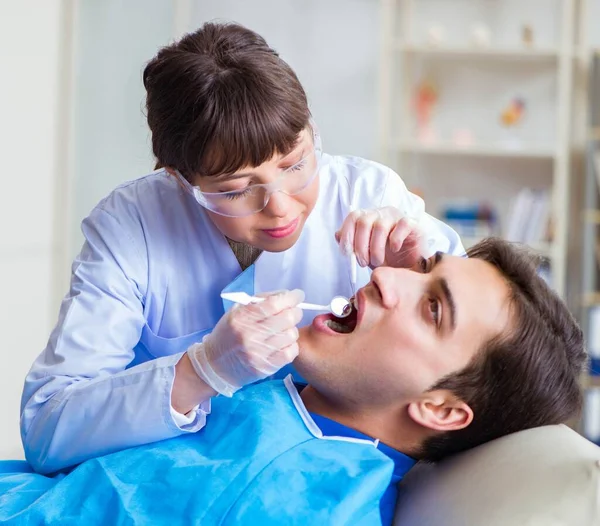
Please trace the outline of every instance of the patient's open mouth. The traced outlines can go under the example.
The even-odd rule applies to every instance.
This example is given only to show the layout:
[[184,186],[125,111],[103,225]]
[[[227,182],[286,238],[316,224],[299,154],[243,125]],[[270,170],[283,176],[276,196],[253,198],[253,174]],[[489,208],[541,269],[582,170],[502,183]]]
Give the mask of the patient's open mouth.
[[350,301],[352,310],[348,316],[344,318],[338,318],[331,313],[325,321],[325,323],[329,328],[338,333],[351,333],[356,328],[357,322],[357,316],[358,312],[357,307],[357,303],[354,297],[350,299]]

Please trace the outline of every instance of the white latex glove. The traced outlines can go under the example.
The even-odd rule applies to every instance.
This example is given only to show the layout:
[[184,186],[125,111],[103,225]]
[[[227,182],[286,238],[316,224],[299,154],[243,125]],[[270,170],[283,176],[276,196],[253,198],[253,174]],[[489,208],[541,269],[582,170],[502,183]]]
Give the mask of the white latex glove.
[[373,268],[381,266],[389,266],[397,268],[411,268],[423,257],[429,257],[427,240],[424,230],[421,226],[421,220],[424,215],[424,204],[417,210],[413,210],[410,216],[395,207],[388,207],[353,211],[347,216],[341,228],[335,235],[343,253],[348,255],[354,252],[361,267],[369,266]]
[[304,292],[300,290],[277,292],[267,297],[263,302],[243,306],[236,305],[220,319],[213,331],[203,339],[202,343],[192,345],[187,352],[193,367],[199,377],[219,393],[229,397],[243,386],[258,380],[266,378],[293,361],[298,354],[298,330],[296,326],[302,318],[302,310],[296,306],[304,300]]

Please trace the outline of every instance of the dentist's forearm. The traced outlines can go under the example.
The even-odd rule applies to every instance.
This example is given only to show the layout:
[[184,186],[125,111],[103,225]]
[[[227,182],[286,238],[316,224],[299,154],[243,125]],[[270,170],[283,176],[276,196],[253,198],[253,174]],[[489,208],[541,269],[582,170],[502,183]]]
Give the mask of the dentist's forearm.
[[42,378],[43,383],[29,383],[22,412],[21,427],[26,458],[37,472],[44,474],[51,473],[80,463],[91,458],[101,456],[124,449],[171,438],[190,432],[196,432],[205,425],[209,405],[195,402],[193,407],[201,405],[193,414],[192,422],[179,425],[174,419],[170,401],[174,384],[176,363],[180,360],[179,354],[163,357],[140,364],[115,374],[88,380],[55,375]]
[[182,357],[175,366],[175,376],[171,396],[171,405],[175,411],[182,414],[186,414],[200,404],[217,395],[217,392],[212,388],[197,375],[191,363],[188,355],[185,352]]

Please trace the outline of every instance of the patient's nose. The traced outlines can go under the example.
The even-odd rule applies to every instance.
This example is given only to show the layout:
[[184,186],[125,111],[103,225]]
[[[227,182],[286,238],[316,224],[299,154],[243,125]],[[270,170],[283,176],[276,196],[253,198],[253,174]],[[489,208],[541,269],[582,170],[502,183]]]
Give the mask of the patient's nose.
[[373,270],[371,279],[377,286],[381,292],[383,304],[387,308],[393,308],[401,301],[408,305],[412,302],[408,300],[421,294],[419,291],[423,289],[423,279],[425,275],[421,274],[410,269],[398,269],[390,267],[379,267]]

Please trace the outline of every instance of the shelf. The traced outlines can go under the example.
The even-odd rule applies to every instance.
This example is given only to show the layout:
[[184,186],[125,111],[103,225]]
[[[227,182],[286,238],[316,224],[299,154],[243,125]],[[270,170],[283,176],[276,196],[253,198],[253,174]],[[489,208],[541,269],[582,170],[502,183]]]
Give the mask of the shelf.
[[[534,251],[545,257],[550,257],[552,250],[552,244],[548,242],[538,242],[540,243],[525,244]],[[467,249],[485,238],[483,237],[470,237],[466,236],[461,238],[464,248]]]
[[592,127],[588,129],[588,139],[592,141],[600,141],[600,127]]
[[[480,18],[479,2],[462,2],[461,8],[448,11],[444,1],[428,3],[411,0],[389,0],[382,4],[381,100],[381,151],[393,169],[412,182],[418,182],[435,206],[452,196],[464,196],[474,201],[489,200],[499,213],[521,187],[542,185],[551,196],[550,211],[554,234],[552,243],[533,247],[544,261],[543,275],[560,297],[566,298],[567,286],[572,284],[567,273],[569,238],[568,219],[572,213],[570,193],[572,143],[569,139],[573,118],[573,99],[581,95],[572,79],[589,53],[577,45],[572,22],[579,13],[574,2],[559,2],[554,8],[540,11],[540,21],[531,22],[531,33],[526,31],[518,1],[510,10],[505,10],[502,2],[490,2],[489,16],[501,18],[487,32],[484,24],[473,23]],[[502,114],[510,112],[516,97],[522,97],[532,104],[527,117],[529,123],[522,131],[500,127]],[[435,115],[434,133],[419,133],[416,123]],[[561,38],[542,40],[541,30],[549,23],[558,25],[556,34]],[[545,127],[555,132],[556,140],[546,136]],[[457,24],[462,26],[460,34],[450,35]],[[479,231],[464,228],[463,233],[478,235]],[[545,236],[523,234],[524,238],[537,239]],[[550,113],[553,123],[546,119]]]
[[583,218],[585,222],[589,223],[600,224],[600,210],[584,210],[583,213]]
[[584,294],[582,303],[584,307],[591,307],[600,305],[600,292],[592,292],[590,293]]
[[583,379],[583,387],[584,389],[591,388],[600,388],[600,376],[596,375],[586,374]]
[[468,147],[460,147],[450,144],[441,144],[427,145],[414,142],[401,141],[397,147],[400,151],[411,153],[435,155],[454,156],[491,157],[533,159],[553,160],[555,156],[551,150],[543,149],[518,149],[492,145],[488,146],[480,145],[476,145]]
[[434,57],[453,58],[461,59],[470,58],[509,60],[518,60],[557,61],[559,56],[558,50],[554,48],[492,48],[446,47],[433,47],[425,45],[412,45],[404,43],[400,41],[395,46],[398,51],[410,54]]

